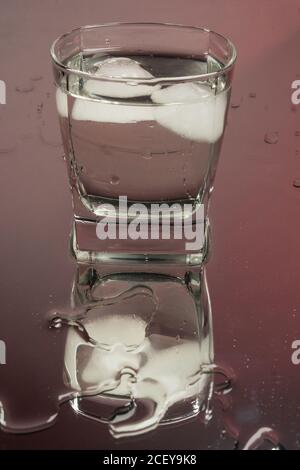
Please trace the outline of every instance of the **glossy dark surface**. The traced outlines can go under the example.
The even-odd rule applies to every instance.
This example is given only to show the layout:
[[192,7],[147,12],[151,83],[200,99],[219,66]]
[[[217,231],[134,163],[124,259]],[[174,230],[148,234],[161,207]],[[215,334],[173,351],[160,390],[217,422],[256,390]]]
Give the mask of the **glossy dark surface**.
[[[5,398],[5,406],[15,418],[31,419],[45,409],[56,412],[56,389],[61,382],[63,351],[58,335],[49,336],[45,329],[46,313],[68,303],[75,267],[68,253],[68,235],[70,230],[72,211],[54,102],[51,65],[48,51],[52,40],[60,34],[79,25],[112,21],[164,21],[208,26],[230,37],[237,47],[239,56],[233,88],[232,101],[211,206],[213,233],[212,255],[208,267],[208,281],[212,300],[214,331],[215,361],[233,369],[237,378],[232,391],[232,409],[228,412],[245,441],[262,426],[273,427],[286,449],[300,448],[299,367],[291,363],[292,342],[300,338],[299,240],[300,226],[299,210],[300,190],[293,186],[293,181],[300,178],[300,137],[294,134],[300,130],[299,107],[291,104],[291,82],[299,77],[300,0],[256,1],[191,1],[183,6],[181,1],[141,2],[61,0],[48,2],[12,0],[0,0],[0,78],[7,84],[7,105],[0,105],[0,160],[1,240],[0,244],[1,274],[0,280],[1,298],[0,337],[7,345],[7,365],[0,365],[0,399]],[[148,435],[125,441],[113,441],[105,426],[77,416],[68,405],[62,405],[57,423],[47,430],[25,435],[0,433],[0,449],[33,448],[132,449],[233,448],[234,439],[222,436],[224,418],[215,405],[213,418],[206,428],[198,420],[170,428],[163,427]],[[278,142],[273,144],[264,141],[268,132],[278,132]]]

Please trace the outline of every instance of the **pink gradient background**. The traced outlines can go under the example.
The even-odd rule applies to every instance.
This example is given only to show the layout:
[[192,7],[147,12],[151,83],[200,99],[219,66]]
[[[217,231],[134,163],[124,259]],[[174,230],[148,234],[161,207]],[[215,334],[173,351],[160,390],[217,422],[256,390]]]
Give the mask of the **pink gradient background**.
[[[293,180],[300,177],[300,138],[294,135],[300,128],[300,107],[291,105],[291,82],[300,77],[299,49],[300,39],[300,0],[181,0],[147,2],[138,0],[119,1],[79,0],[0,0],[0,78],[7,83],[7,105],[0,105],[0,189],[1,213],[0,257],[1,261],[0,282],[1,299],[0,338],[7,342],[8,364],[0,367],[0,383],[9,382],[12,373],[19,389],[29,377],[33,396],[38,388],[49,395],[49,383],[35,384],[42,366],[36,355],[45,359],[50,374],[55,375],[55,364],[48,359],[55,344],[46,346],[39,334],[43,314],[65,300],[73,275],[73,264],[66,252],[72,214],[55,107],[49,47],[57,35],[81,25],[118,21],[160,21],[206,26],[230,37],[237,47],[238,59],[233,87],[232,103],[240,102],[240,107],[230,109],[211,208],[213,231],[213,254],[209,264],[209,284],[212,297],[216,361],[232,366],[238,378],[234,393],[236,422],[254,429],[262,425],[273,426],[279,434],[284,445],[289,448],[300,448],[299,382],[300,368],[291,364],[291,342],[300,338],[300,243],[300,189],[293,187]],[[62,407],[58,424],[43,433],[21,436],[0,433],[0,448],[134,448],[205,448],[205,438],[198,434],[196,423],[186,424],[182,428],[164,429],[134,441],[115,443],[108,435],[107,430],[77,416],[67,407]],[[271,145],[264,142],[265,132],[279,132],[279,143]],[[216,432],[213,424],[208,432],[213,446]],[[36,345],[36,350],[23,346],[32,342]],[[32,321],[32,331],[26,328],[28,321]],[[13,387],[10,391],[12,400],[15,393]],[[22,403],[25,407],[30,393]]]

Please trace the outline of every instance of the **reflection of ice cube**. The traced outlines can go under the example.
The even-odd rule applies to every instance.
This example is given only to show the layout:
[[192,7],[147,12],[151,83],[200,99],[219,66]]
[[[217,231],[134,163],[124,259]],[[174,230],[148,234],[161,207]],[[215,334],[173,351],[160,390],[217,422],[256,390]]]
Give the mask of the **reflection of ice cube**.
[[[133,82],[128,81],[128,83],[115,83],[107,81],[94,80],[90,79],[85,83],[84,88],[87,94],[91,95],[91,94],[115,98],[129,98],[145,96],[150,96],[153,90],[153,86],[149,85],[138,85]],[[111,58],[97,64],[98,68],[94,76],[102,77],[123,78],[137,78],[144,79],[153,78],[153,76],[140,65],[137,61],[127,58],[117,57],[119,58]]]
[[[206,406],[211,379],[208,374],[203,373],[203,367],[211,363],[211,344],[210,321],[205,335],[199,327],[198,311],[194,299],[181,283],[172,281],[160,278],[158,283],[154,282],[152,275],[143,275],[129,281],[128,274],[113,276],[90,285],[87,292],[85,283],[76,285],[73,301],[82,308],[84,298],[86,311],[84,316],[81,312],[78,323],[70,322],[66,340],[65,353],[65,370],[70,388],[73,392],[86,397],[72,404],[77,411],[89,418],[103,420],[103,404],[109,409],[110,431],[114,437],[142,434],[158,426],[161,420],[180,419],[195,415]],[[124,398],[134,400],[134,409],[124,407],[119,414],[118,408]],[[95,395],[91,404],[89,394]],[[84,288],[83,298],[81,288]],[[201,318],[204,313],[201,308]]]
[[105,103],[98,101],[93,101],[77,98],[73,106],[72,117],[75,120],[82,120],[106,123],[133,123],[145,121],[151,121],[154,119],[153,114],[153,106],[116,104],[112,103]]
[[101,315],[101,310],[96,308],[92,310],[95,317],[87,321],[85,325],[86,329],[91,337],[99,343],[106,344],[110,347],[120,344],[127,348],[135,348],[143,342],[145,338],[145,331],[147,324],[140,318],[129,315],[124,315],[113,314]]
[[218,140],[221,136],[223,131],[227,99],[225,92],[215,95],[211,89],[203,84],[185,83],[172,85],[166,88],[154,91],[151,96],[152,102],[163,105],[155,107],[154,115],[157,122],[179,135],[188,139],[196,141],[202,141],[212,143]]
[[[110,349],[104,349],[100,346],[94,346],[84,341],[78,332],[74,329],[69,330],[67,338],[65,353],[65,366],[70,385],[74,391],[99,393],[109,391],[110,395],[118,397],[132,396],[137,400],[147,400],[152,403],[151,412],[146,414],[138,414],[133,420],[126,418],[121,422],[117,420],[111,423],[111,430],[116,437],[143,433],[156,427],[163,418],[170,407],[176,403],[197,397],[202,403],[206,400],[209,377],[201,372],[201,365],[206,363],[207,359],[206,355],[209,342],[204,340],[200,346],[199,340],[183,339],[157,334],[152,334],[146,339],[146,325],[137,317],[117,315],[112,318],[108,315],[96,317],[86,325],[90,335],[99,340],[107,339],[110,344]],[[134,343],[139,344],[137,348],[129,350],[126,345]]]

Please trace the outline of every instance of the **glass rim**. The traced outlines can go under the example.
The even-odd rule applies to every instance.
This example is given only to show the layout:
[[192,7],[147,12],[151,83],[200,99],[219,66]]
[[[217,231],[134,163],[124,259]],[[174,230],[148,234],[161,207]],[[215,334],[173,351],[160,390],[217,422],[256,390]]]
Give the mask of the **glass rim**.
[[[182,24],[157,22],[110,22],[112,23],[107,23],[92,25],[87,25],[79,27],[64,33],[55,39],[51,46],[50,51],[51,58],[55,66],[65,73],[72,74],[88,79],[100,81],[122,83],[126,83],[130,82],[136,84],[155,84],[164,82],[191,81],[202,80],[212,78],[216,78],[233,69],[237,56],[236,48],[230,39],[215,31],[204,27],[186,25]],[[55,48],[58,42],[77,32],[81,32],[85,30],[108,27],[118,27],[122,26],[150,26],[173,27],[181,28],[191,30],[201,31],[206,33],[210,33],[223,40],[228,44],[230,51],[229,60],[227,64],[219,70],[212,72],[190,75],[175,76],[151,77],[147,78],[127,77],[99,76],[87,72],[81,71],[67,66],[57,58]],[[108,46],[106,50],[110,50]]]

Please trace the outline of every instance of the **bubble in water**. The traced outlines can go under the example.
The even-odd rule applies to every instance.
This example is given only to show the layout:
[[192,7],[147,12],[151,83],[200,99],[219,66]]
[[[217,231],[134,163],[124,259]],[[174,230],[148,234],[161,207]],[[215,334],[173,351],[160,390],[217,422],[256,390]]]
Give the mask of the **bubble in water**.
[[152,155],[150,151],[149,153],[146,153],[142,155],[142,158],[146,160],[148,160],[152,159]]
[[117,185],[121,182],[120,181],[119,177],[114,175],[114,176],[111,177],[110,183],[113,185]]
[[269,144],[277,144],[279,140],[279,136],[278,132],[267,132],[264,137],[264,141]]

